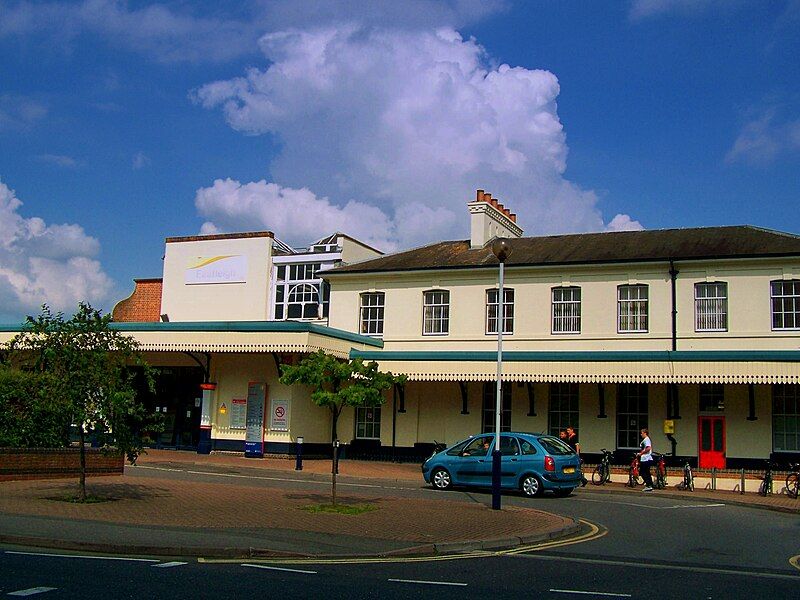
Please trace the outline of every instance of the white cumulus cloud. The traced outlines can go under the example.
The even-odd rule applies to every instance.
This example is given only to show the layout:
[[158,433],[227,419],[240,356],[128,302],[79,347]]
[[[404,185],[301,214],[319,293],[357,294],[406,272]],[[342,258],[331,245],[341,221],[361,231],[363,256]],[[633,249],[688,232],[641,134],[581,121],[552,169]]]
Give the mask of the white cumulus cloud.
[[[371,239],[385,238],[391,246],[405,247],[443,238],[463,238],[468,230],[467,204],[478,187],[491,192],[514,211],[529,234],[605,229],[595,195],[564,178],[568,149],[556,102],[560,90],[556,76],[548,71],[495,64],[475,39],[465,39],[452,28],[420,31],[377,29],[351,24],[304,30],[287,30],[264,35],[259,43],[270,65],[264,69],[250,68],[244,76],[206,84],[193,93],[193,98],[207,108],[221,108],[230,126],[246,134],[274,134],[283,148],[269,168],[278,189],[303,190],[324,204],[324,216],[320,218],[301,204],[283,203],[280,213],[258,212],[260,222],[280,235],[308,242],[286,226],[296,223],[313,238],[340,227],[341,217],[348,217],[348,234],[368,225]],[[226,201],[210,202],[202,189],[198,194],[198,208],[213,226],[229,228],[231,218],[245,224],[244,208],[229,202],[235,196],[242,203],[245,193],[225,194]],[[210,189],[215,196],[223,186],[266,189],[267,183],[216,182]]]
[[37,314],[41,304],[46,303],[56,310],[73,311],[80,300],[96,304],[108,299],[114,285],[95,258],[100,248],[98,241],[87,235],[79,225],[71,224],[48,225],[39,217],[24,218],[19,211],[23,204],[16,196],[15,192],[0,181],[0,315],[5,319],[19,319],[26,314]]
[[795,153],[800,150],[800,119],[791,119],[781,118],[777,107],[770,107],[763,110],[744,124],[732,146],[726,154],[725,161],[731,163],[742,161],[754,165],[765,165],[771,163],[782,154]]

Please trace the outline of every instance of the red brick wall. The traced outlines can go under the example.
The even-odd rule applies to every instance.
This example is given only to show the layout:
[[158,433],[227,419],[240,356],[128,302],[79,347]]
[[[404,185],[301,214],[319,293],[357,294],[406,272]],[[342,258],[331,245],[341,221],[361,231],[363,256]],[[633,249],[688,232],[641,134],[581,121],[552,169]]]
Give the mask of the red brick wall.
[[112,312],[113,320],[119,322],[156,322],[160,320],[160,316],[162,289],[162,279],[135,279],[135,288],[130,297],[117,303]]
[[[57,478],[78,476],[80,472],[80,448],[28,449],[0,448],[0,481]],[[122,475],[124,468],[124,456],[120,454],[106,454],[95,448],[86,448],[86,454],[87,476]]]

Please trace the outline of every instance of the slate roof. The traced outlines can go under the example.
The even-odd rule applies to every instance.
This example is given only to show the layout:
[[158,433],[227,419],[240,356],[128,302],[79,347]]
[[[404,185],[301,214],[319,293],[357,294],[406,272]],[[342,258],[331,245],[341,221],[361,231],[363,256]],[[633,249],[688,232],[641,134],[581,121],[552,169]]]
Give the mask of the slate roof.
[[[572,234],[510,239],[511,253],[506,262],[507,266],[533,266],[599,264],[635,262],[762,257],[800,256],[800,236],[751,226],[715,227]],[[497,260],[492,253],[490,244],[483,248],[471,249],[469,240],[441,242],[337,268],[327,272],[325,276],[340,274],[438,269],[453,269],[497,266]]]

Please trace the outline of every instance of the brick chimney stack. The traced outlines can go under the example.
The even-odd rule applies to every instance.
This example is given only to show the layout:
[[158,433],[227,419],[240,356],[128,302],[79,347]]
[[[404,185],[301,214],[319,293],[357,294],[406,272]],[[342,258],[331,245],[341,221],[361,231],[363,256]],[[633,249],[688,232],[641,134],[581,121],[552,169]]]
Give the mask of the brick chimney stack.
[[516,238],[522,236],[523,230],[516,224],[517,216],[491,195],[483,190],[477,189],[476,200],[468,204],[471,217],[471,248],[481,248],[497,237],[503,237]]

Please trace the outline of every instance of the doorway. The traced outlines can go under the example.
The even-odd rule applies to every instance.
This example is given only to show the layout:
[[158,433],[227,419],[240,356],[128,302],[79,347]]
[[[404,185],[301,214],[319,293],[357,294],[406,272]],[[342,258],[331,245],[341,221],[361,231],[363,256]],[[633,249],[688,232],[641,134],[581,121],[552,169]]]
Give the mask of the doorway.
[[699,441],[698,446],[699,450],[698,463],[700,468],[711,468],[724,469],[726,466],[726,441],[725,420],[725,416],[700,416],[698,428]]

